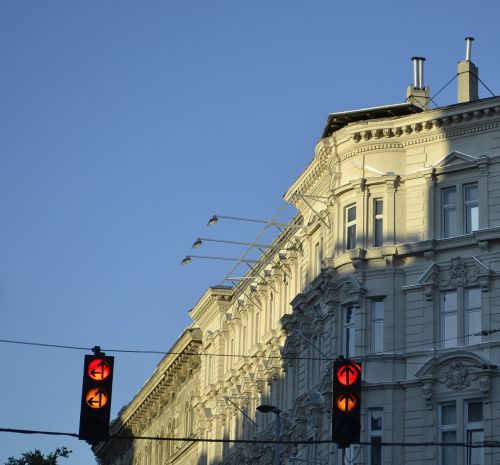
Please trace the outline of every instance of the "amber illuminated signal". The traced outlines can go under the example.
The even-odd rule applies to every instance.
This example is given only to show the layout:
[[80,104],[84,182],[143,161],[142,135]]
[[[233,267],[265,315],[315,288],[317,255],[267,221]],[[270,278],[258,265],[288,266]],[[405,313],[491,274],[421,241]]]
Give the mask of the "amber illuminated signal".
[[358,405],[358,399],[355,394],[347,393],[341,393],[336,399],[336,403],[338,408],[341,412],[348,413],[354,410]]
[[354,363],[347,363],[342,365],[336,373],[337,380],[341,385],[346,386],[350,386],[354,384],[358,380],[360,372],[360,368],[358,364]]
[[105,379],[109,376],[110,372],[110,366],[106,360],[100,358],[96,358],[91,361],[88,366],[87,371],[88,369],[88,374],[92,379],[97,381],[101,381]]
[[89,390],[86,394],[85,399],[87,405],[93,409],[98,409],[102,408],[107,404],[108,398],[107,393],[103,389],[99,388],[94,388]]

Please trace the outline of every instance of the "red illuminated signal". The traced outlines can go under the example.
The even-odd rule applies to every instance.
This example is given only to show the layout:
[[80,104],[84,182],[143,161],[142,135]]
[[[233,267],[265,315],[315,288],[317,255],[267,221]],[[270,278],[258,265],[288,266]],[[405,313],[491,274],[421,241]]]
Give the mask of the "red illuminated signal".
[[105,360],[101,358],[94,358],[89,364],[87,370],[89,377],[96,381],[100,381],[105,379],[109,376],[110,372],[110,368],[109,363]]
[[359,377],[361,369],[359,365],[355,363],[351,362],[350,363],[346,363],[340,367],[336,373],[337,380],[341,385],[346,386],[350,386],[356,383]]

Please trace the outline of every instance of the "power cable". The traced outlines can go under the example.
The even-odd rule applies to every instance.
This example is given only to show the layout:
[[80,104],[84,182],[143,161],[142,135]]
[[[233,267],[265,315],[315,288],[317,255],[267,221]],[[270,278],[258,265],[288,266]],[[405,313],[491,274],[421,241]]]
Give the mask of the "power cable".
[[[109,439],[128,440],[172,441],[187,442],[226,443],[266,444],[280,444],[291,445],[314,444],[330,444],[335,442],[331,439],[325,440],[283,440],[237,439],[214,439],[208,438],[176,437],[142,436],[120,435],[111,435]],[[448,447],[452,446],[470,448],[500,448],[500,441],[485,441],[478,443],[444,442],[380,442],[381,446],[421,447],[424,446],[444,446]],[[20,434],[38,434],[45,435],[74,437],[78,438],[78,434],[74,433],[40,430],[4,428],[0,428],[0,432]],[[353,445],[372,446],[371,442],[362,441]]]
[[[215,354],[203,352],[187,352],[165,351],[134,349],[112,349],[104,348],[102,352],[139,354],[162,355],[208,356],[228,358],[237,358],[279,360],[297,360],[328,361],[334,361],[336,357],[316,357],[294,356],[258,355],[232,354]],[[370,354],[365,354],[359,357],[365,358],[369,356],[392,355],[404,355],[402,354],[397,354],[397,351],[417,348],[426,346],[430,343],[437,344],[441,344],[449,341],[461,339],[462,338],[457,336],[438,340],[433,338],[425,339],[419,343],[396,347],[393,350]],[[85,351],[89,352],[93,350],[87,347],[35,342],[15,340],[0,339],[0,343],[52,348]],[[491,329],[468,334],[463,337],[465,338],[471,336],[485,336],[499,332],[500,329]],[[382,360],[370,360],[370,363],[387,363]],[[416,362],[406,361],[407,364],[412,364],[421,365],[421,362]],[[440,350],[441,348],[436,349],[430,348],[427,350]]]
[[434,94],[431,98],[432,99],[433,99],[438,95],[450,84],[458,77],[459,73],[456,73],[445,85],[441,87],[439,91]]

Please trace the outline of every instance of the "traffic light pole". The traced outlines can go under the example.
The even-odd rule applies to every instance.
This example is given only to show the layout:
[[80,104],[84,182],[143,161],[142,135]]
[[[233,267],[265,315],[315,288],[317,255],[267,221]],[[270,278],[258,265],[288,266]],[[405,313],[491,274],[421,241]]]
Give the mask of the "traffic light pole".
[[281,430],[281,418],[279,413],[276,413],[275,432],[275,442],[276,440],[275,449],[275,465],[280,465],[280,449],[281,443],[280,445],[281,438],[280,440]]

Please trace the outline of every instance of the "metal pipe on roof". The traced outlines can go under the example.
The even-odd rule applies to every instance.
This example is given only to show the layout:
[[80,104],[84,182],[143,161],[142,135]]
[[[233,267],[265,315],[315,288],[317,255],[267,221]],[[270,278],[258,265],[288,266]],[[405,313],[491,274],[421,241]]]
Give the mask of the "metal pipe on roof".
[[419,88],[418,75],[418,57],[412,57],[413,65],[413,73],[414,77],[413,81],[413,85],[415,88]]
[[466,42],[466,55],[465,59],[466,61],[470,61],[471,57],[471,51],[472,41],[474,41],[474,38],[469,36],[465,38]]
[[421,57],[420,56],[419,65],[419,71],[420,83],[419,88],[422,89],[424,88],[424,74],[423,63],[425,60],[425,58]]
[[414,88],[418,89],[422,89],[424,88],[423,79],[423,63],[426,59],[423,57],[412,57],[412,59],[414,67]]

